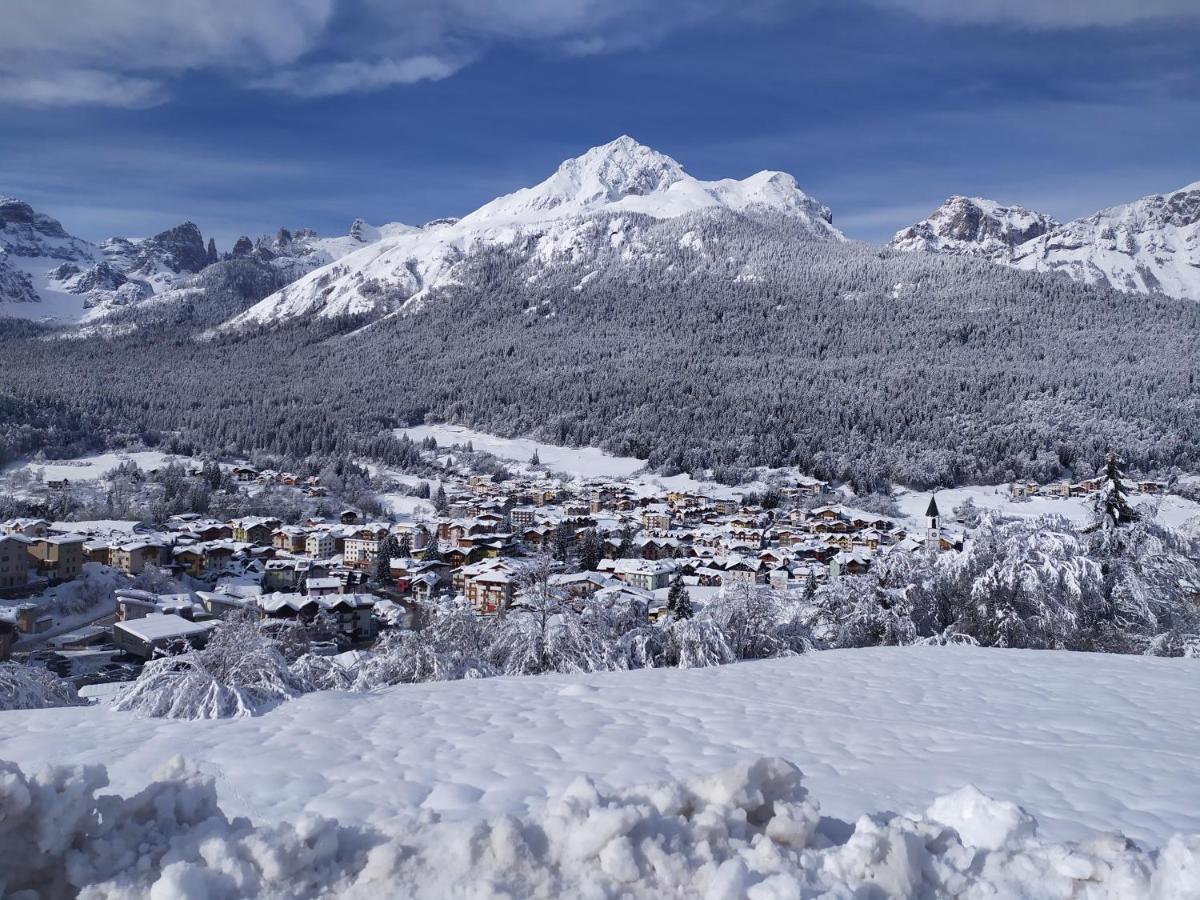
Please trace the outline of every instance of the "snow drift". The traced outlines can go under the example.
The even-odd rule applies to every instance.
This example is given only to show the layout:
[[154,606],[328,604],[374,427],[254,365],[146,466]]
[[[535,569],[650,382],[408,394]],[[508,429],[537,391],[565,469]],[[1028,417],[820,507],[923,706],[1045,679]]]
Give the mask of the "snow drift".
[[711,776],[609,792],[582,777],[530,814],[452,823],[418,810],[384,831],[354,828],[315,815],[269,828],[224,815],[213,783],[176,757],[156,780],[131,798],[97,793],[108,781],[103,766],[53,768],[30,777],[13,763],[0,763],[0,893],[97,898],[370,897],[693,897],[768,900],[817,896],[1095,897],[1184,897],[1200,892],[1200,835],[1174,836],[1160,849],[1145,849],[1116,834],[1078,843],[1049,843],[1039,839],[1035,820],[1015,804],[993,800],[970,786],[939,798],[923,814],[862,816],[853,826],[823,818],[797,767],[779,758],[760,758]]

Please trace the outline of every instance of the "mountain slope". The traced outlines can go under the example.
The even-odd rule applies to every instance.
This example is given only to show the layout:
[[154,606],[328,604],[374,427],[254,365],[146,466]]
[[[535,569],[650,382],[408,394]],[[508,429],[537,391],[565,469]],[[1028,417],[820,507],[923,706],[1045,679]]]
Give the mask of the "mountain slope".
[[195,278],[208,267],[223,260],[243,260],[261,268],[255,281],[274,284],[272,290],[384,238],[414,229],[400,225],[371,226],[359,218],[353,222],[347,235],[323,238],[310,228],[291,232],[287,228],[253,241],[243,236],[223,259],[210,239],[207,245],[197,225],[188,221],[148,238],[111,237],[98,245],[68,234],[59,221],[14,198],[0,198],[0,316],[42,320],[62,324],[81,323],[83,334],[131,321],[131,314],[154,310],[177,303],[201,299],[212,286]]
[[947,200],[927,218],[897,233],[887,246],[902,251],[918,251],[991,257],[1007,255],[1014,247],[1060,226],[1052,217],[1015,205],[1005,206],[991,200],[955,195]]
[[75,275],[101,260],[99,249],[89,242],[69,235],[57,220],[33,209],[27,202],[3,196],[0,200],[0,314],[25,318],[48,318],[76,317],[83,301],[68,287],[57,282],[49,273],[64,265],[72,267]]
[[1200,181],[1172,193],[1149,196],[1062,224],[1043,214],[978,198],[952,197],[926,219],[900,231],[887,246],[896,250],[958,255],[976,255],[1026,271],[1061,272],[1078,281],[1141,294],[1162,293],[1176,298],[1200,300]]
[[1136,293],[1160,292],[1172,296],[1200,301],[1200,181],[1168,194],[1148,196],[1133,202],[1104,209],[1092,215],[1072,221],[1015,248],[1009,264],[1028,271],[1059,271],[1087,284],[1101,284]]
[[495,246],[516,247],[547,265],[593,258],[605,247],[622,247],[622,259],[628,261],[643,252],[641,237],[645,219],[658,220],[711,212],[784,216],[800,227],[804,237],[827,241],[844,241],[828,210],[799,189],[790,174],[763,171],[742,180],[701,181],[687,174],[677,161],[624,136],[561,164],[555,173],[539,184],[493,200],[460,220],[441,220],[384,239],[302,279],[230,321],[225,328],[276,323],[314,315],[324,317],[391,312],[455,281],[466,258]]

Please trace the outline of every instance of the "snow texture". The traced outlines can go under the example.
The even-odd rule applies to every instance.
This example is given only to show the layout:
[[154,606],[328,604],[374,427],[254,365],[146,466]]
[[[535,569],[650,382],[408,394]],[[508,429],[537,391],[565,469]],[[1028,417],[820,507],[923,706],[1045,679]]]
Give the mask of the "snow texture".
[[401,685],[371,693],[310,693],[256,717],[195,722],[140,718],[102,707],[7,712],[0,754],[30,771],[44,764],[106,764],[117,791],[135,793],[164,761],[182,753],[213,776],[227,812],[272,824],[317,815],[378,826],[418,808],[461,821],[528,813],[584,776],[619,790],[650,782],[702,776],[764,756],[779,756],[800,765],[825,814],[848,822],[881,810],[919,810],[967,784],[1026,808],[1050,840],[1087,839],[1112,830],[1160,847],[1176,832],[1200,832],[1200,766],[1194,750],[1200,740],[1200,669],[1196,660],[952,647],[905,647],[820,652],[784,659],[692,670],[664,669]]
[[499,458],[519,463],[528,463],[536,452],[541,464],[552,471],[584,479],[600,477],[613,478],[625,478],[644,468],[645,462],[636,458],[614,456],[596,448],[585,447],[579,448],[563,447],[523,438],[507,439],[460,426],[447,424],[430,424],[399,429],[398,433],[418,442],[429,437],[434,438],[441,447],[471,444],[475,451],[487,452]]
[[828,827],[797,766],[775,757],[744,762],[713,775],[620,790],[599,787],[590,778],[576,778],[536,811],[469,822],[451,822],[432,814],[411,812],[378,830],[353,828],[323,817],[303,816],[294,823],[258,827],[222,812],[214,783],[175,758],[158,779],[132,797],[96,793],[107,784],[103,767],[57,767],[30,778],[12,764],[0,763],[0,857],[6,861],[0,891],[107,898],[186,898],[347,896],[656,898],[665,896],[766,900],[821,896],[990,898],[1001,896],[1120,898],[1194,896],[1200,889],[1200,835],[1173,836],[1161,850],[1145,850],[1114,834],[1076,843],[1040,841],[1035,820],[1013,803],[993,800],[970,785],[938,799],[923,813],[864,815],[850,828]]

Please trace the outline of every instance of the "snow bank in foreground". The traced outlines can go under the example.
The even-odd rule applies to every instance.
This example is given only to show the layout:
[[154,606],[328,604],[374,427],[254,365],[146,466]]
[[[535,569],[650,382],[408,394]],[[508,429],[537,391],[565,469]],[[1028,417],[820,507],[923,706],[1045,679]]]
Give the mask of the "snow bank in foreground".
[[862,817],[847,838],[825,824],[796,767],[778,758],[763,758],[710,777],[608,793],[581,777],[535,813],[470,822],[444,822],[428,812],[391,824],[388,833],[345,827],[334,820],[306,815],[293,823],[258,828],[245,819],[230,819],[220,810],[214,783],[175,758],[159,779],[131,798],[96,794],[108,782],[104,767],[57,767],[30,778],[12,763],[0,763],[0,895],[32,890],[41,896],[188,898],[349,896],[474,897],[689,897],[782,900],[832,892],[834,896],[1184,897],[1200,895],[1200,835],[1172,837],[1161,850],[1146,850],[1115,834],[1080,843],[1047,843],[1038,839],[1036,822],[1015,804],[994,801],[970,786],[938,799],[924,814]]

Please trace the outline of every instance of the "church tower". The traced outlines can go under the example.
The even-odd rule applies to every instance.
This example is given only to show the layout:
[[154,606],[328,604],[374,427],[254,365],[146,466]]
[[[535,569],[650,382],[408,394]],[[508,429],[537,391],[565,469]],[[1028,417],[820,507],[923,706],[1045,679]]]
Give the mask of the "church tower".
[[925,513],[927,521],[927,541],[930,546],[936,547],[940,537],[940,515],[935,495],[931,495],[931,498]]

